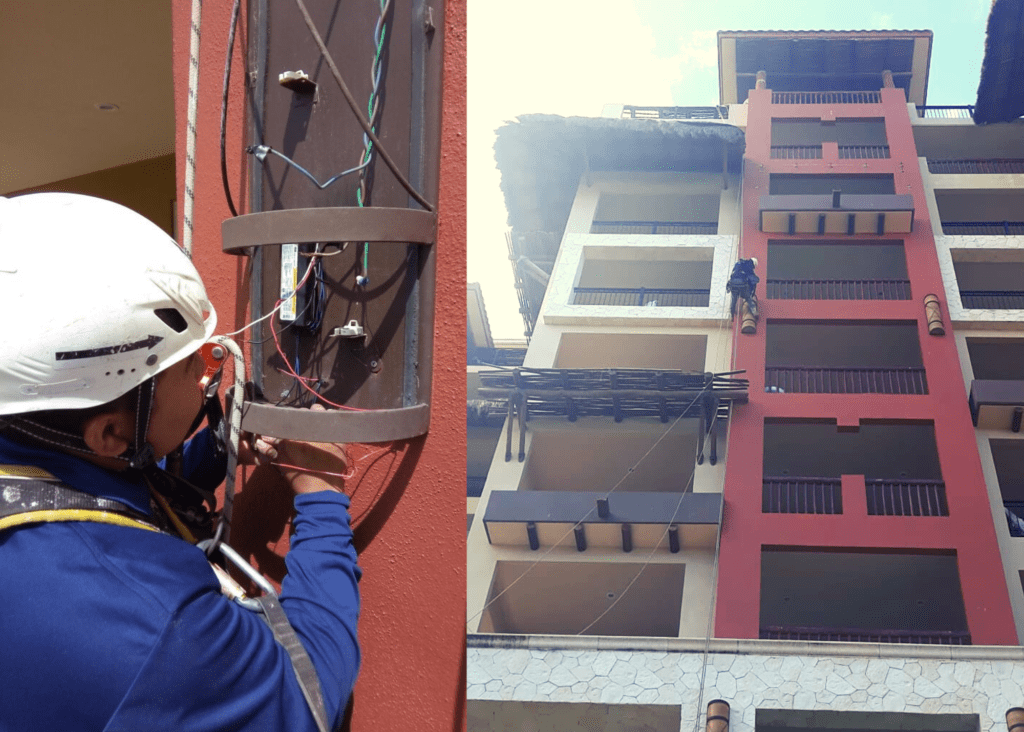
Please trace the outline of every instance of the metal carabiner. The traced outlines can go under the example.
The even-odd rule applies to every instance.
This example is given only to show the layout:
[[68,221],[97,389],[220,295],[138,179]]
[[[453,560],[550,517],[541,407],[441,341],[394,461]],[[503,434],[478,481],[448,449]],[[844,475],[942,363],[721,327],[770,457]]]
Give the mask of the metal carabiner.
[[[224,557],[240,570],[260,588],[266,596],[277,598],[277,593],[272,584],[247,562],[244,558],[228,545],[222,542],[217,543],[213,538],[199,542],[196,546],[209,556],[214,549],[221,552]],[[238,583],[233,580],[227,572],[210,563],[221,582],[222,590],[225,595],[238,604],[253,612],[263,613],[263,608],[257,599],[248,596]]]

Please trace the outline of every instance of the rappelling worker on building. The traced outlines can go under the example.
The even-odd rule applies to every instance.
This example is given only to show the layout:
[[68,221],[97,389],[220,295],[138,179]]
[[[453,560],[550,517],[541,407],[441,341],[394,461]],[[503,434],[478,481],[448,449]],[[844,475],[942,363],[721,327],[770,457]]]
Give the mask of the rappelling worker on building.
[[730,315],[735,317],[737,302],[740,298],[745,299],[752,316],[756,318],[758,314],[757,302],[755,292],[759,277],[754,273],[758,263],[756,258],[744,259],[740,258],[734,266],[726,287],[727,291],[731,293]]
[[326,712],[318,722],[299,685],[302,675],[261,615],[227,598],[204,552],[179,535],[209,536],[213,528],[212,491],[224,478],[225,465],[206,430],[185,446],[182,480],[162,471],[156,463],[180,446],[198,424],[212,395],[200,383],[205,364],[197,351],[212,336],[217,318],[195,267],[170,237],[147,219],[117,204],[85,196],[47,193],[0,199],[0,301],[4,310],[0,379],[0,731],[79,731],[320,730],[337,727],[357,672],[358,567],[342,484],[347,461],[341,446],[263,439],[253,444],[259,460],[275,464],[295,496],[294,531],[279,603],[313,666]]

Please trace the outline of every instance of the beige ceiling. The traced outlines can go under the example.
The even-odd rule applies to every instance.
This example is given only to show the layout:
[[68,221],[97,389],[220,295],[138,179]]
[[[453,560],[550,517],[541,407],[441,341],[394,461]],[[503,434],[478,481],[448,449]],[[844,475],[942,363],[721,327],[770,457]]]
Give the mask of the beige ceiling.
[[[174,152],[174,116],[171,53],[171,0],[104,0],[95,3],[78,0],[0,0],[0,194],[11,192]],[[98,111],[96,104],[117,104],[118,112]]]

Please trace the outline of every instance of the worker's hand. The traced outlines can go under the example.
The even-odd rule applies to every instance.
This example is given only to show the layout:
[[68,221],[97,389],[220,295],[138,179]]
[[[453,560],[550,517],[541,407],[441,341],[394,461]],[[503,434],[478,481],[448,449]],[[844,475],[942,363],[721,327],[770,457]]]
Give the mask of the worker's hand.
[[[303,442],[269,437],[260,437],[254,444],[262,459],[269,459],[289,484],[296,494],[302,494],[328,490],[343,492],[344,475],[350,465],[343,445],[328,443]],[[317,404],[310,408],[314,411],[325,411],[322,405]],[[260,451],[260,441],[269,449]]]

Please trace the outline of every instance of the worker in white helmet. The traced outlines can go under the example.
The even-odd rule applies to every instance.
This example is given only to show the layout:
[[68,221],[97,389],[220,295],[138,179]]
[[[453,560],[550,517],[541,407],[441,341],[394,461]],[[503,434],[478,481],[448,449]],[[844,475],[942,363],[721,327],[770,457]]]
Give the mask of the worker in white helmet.
[[325,717],[337,725],[357,671],[358,568],[342,485],[346,462],[342,447],[261,439],[254,446],[265,459],[303,468],[278,468],[294,492],[297,514],[280,601],[317,675],[324,712],[310,711],[298,669],[261,616],[226,598],[204,552],[178,536],[208,534],[213,524],[212,488],[224,478],[224,464],[203,475],[203,454],[213,445],[205,432],[191,442],[183,481],[160,470],[158,461],[181,445],[200,421],[211,394],[198,383],[205,369],[197,350],[212,336],[217,318],[196,269],[172,239],[145,218],[119,205],[86,196],[47,193],[0,199],[0,303],[5,314],[0,362],[0,632],[0,730],[326,730]]
[[752,257],[748,259],[740,258],[735,264],[726,286],[727,291],[731,293],[730,315],[735,317],[737,301],[741,298],[745,300],[753,318],[759,316],[755,291],[759,278],[755,272],[758,262],[756,258]]

